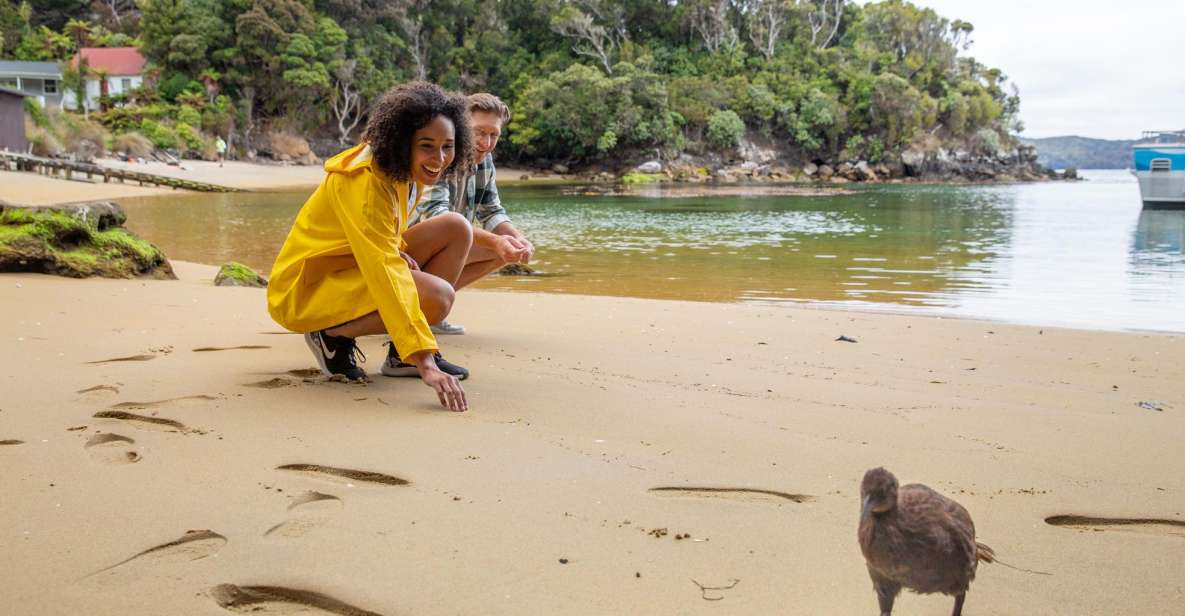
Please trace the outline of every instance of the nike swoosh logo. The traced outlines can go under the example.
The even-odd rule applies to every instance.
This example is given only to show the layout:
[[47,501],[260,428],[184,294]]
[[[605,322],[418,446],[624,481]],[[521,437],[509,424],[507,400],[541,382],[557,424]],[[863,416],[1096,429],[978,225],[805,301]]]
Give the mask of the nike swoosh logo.
[[318,335],[318,340],[323,351],[323,354],[326,358],[331,360],[335,358],[336,354],[336,350],[330,352],[325,344],[324,340],[323,335]]

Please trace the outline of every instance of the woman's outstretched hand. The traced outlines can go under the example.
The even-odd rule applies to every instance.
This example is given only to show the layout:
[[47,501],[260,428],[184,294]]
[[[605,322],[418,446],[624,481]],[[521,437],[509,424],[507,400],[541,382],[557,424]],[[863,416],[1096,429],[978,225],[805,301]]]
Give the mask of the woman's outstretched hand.
[[422,352],[407,360],[414,362],[419,372],[422,382],[433,389],[437,394],[440,405],[452,411],[459,412],[468,410],[468,405],[464,390],[457,378],[453,376],[440,371],[431,352]]

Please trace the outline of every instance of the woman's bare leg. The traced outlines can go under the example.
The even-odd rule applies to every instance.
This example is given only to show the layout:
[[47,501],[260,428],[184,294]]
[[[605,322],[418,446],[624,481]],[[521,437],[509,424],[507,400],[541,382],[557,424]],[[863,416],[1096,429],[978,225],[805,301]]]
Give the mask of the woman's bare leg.
[[[447,317],[455,298],[455,292],[451,284],[439,277],[422,271],[413,271],[412,275],[416,285],[421,307],[429,323],[437,323]],[[352,338],[365,335],[378,335],[388,333],[386,329],[377,311],[325,331],[332,336],[342,336]]]
[[417,262],[421,270],[443,279],[452,285],[456,285],[469,256],[473,240],[472,227],[468,220],[456,213],[450,212],[423,221],[408,229],[403,236],[408,245],[407,251]]

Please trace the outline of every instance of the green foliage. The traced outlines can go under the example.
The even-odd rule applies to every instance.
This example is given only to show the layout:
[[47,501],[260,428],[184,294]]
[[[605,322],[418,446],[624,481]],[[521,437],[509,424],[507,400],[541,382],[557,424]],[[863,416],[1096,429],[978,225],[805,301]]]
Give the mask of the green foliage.
[[34,126],[45,129],[49,127],[49,119],[44,109],[35,98],[30,97],[23,100],[24,110],[32,122]]
[[158,148],[167,149],[175,149],[178,144],[178,137],[176,132],[168,127],[148,118],[144,118],[140,124],[140,133],[143,135]]
[[626,184],[644,184],[661,182],[665,177],[664,175],[651,173],[630,172],[622,176],[622,182]]
[[194,127],[184,122],[177,122],[175,129],[175,133],[178,144],[183,152],[192,150],[200,152],[204,146],[204,142],[202,137]]
[[[581,158],[594,158],[607,152],[606,148],[636,147],[653,148],[674,148],[680,144],[675,115],[668,108],[666,90],[653,74],[621,62],[615,67],[615,75],[611,77],[590,66],[576,63],[564,71],[530,81],[520,98],[518,129],[511,134],[511,141],[526,152],[549,157],[573,156]],[[585,101],[600,101],[591,106]]]
[[203,90],[201,83],[193,79],[182,73],[172,73],[160,81],[158,85],[158,92],[161,98],[169,102],[175,102],[186,93],[201,93]]
[[193,126],[201,126],[202,117],[200,112],[192,106],[188,105],[181,105],[175,117],[178,123],[184,123]]
[[14,52],[16,59],[30,61],[57,61],[64,60],[71,56],[75,49],[74,41],[67,35],[56,32],[45,26],[39,26],[23,36]]
[[[338,133],[333,103],[346,94],[360,94],[362,113],[386,87],[422,77],[454,90],[495,92],[515,111],[498,156],[575,162],[678,155],[684,148],[731,147],[751,130],[803,157],[822,158],[849,154],[873,161],[925,137],[965,148],[988,147],[987,130],[1006,148],[1019,125],[1019,97],[1003,73],[966,56],[972,25],[903,0],[847,3],[834,38],[811,31],[810,16],[814,2],[605,0],[575,3],[564,0],[440,0],[413,4],[354,0],[135,0],[135,11],[126,0],[0,0],[0,54],[31,60],[65,60],[79,44],[106,46],[136,44],[157,77],[146,90],[110,97],[114,107],[99,114],[105,127],[120,133],[140,129],[153,143],[199,151],[213,135],[258,137],[271,130]],[[785,17],[775,41],[761,41],[768,28],[758,17],[764,9]],[[82,74],[67,70],[62,88],[81,88]]]
[[735,147],[739,144],[745,133],[745,124],[737,114],[730,110],[716,111],[709,119],[707,130],[707,139],[709,143],[718,148],[725,149]]

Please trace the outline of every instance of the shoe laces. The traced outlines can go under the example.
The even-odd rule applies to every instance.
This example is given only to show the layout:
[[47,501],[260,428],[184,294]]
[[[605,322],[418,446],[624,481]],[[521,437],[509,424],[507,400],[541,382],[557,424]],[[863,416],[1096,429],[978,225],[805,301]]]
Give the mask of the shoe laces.
[[366,363],[367,359],[361,348],[357,344],[355,340],[351,339],[350,347],[351,346],[348,356],[347,356],[350,364],[356,367],[360,363]]
[[397,348],[395,346],[393,341],[386,341],[385,345],[389,347],[388,354],[388,360],[394,359],[396,363],[402,362],[402,359],[398,352]]

